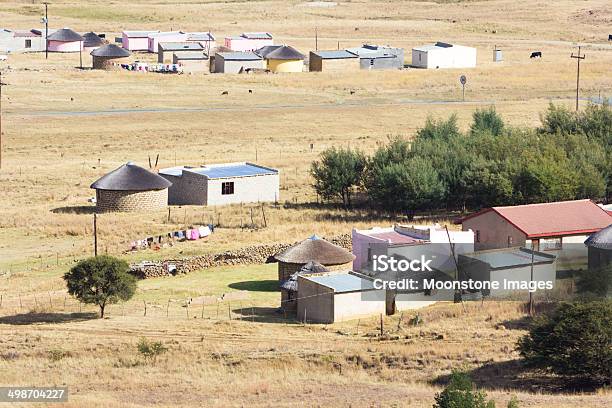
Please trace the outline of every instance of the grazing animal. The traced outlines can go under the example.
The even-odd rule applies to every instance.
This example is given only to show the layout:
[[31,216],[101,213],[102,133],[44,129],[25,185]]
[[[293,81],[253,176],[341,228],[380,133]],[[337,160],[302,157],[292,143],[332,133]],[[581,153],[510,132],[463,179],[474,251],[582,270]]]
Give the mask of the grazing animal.
[[535,51],[537,52],[532,52],[530,56],[530,58],[542,58],[542,52],[540,51]]
[[612,41],[612,34],[609,34],[608,39],[608,41]]
[[224,91],[220,94],[223,95],[227,95],[230,93],[228,91]]
[[248,90],[249,94],[252,94],[254,92],[250,89]]
[[355,91],[354,90],[350,90],[350,94],[353,95],[355,94]]

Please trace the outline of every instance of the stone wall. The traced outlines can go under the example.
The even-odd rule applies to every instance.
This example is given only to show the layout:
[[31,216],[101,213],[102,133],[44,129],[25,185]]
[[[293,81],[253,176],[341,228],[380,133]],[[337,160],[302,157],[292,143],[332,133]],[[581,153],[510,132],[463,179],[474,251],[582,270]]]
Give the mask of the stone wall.
[[128,212],[153,211],[166,208],[168,199],[168,189],[161,190],[137,191],[96,190],[96,208],[98,212]]
[[[298,243],[297,241],[292,243],[282,243],[263,245],[255,245],[246,247],[233,251],[228,251],[178,259],[172,259],[156,262],[148,262],[145,264],[135,264],[131,265],[131,272],[135,275],[141,278],[149,278],[179,274],[184,274],[203,269],[220,266],[235,265],[261,264],[271,262],[275,262],[273,256],[282,251]],[[329,241],[350,251],[351,251],[351,238],[350,234],[344,234],[327,239]],[[176,272],[169,272],[169,266],[175,266]]]

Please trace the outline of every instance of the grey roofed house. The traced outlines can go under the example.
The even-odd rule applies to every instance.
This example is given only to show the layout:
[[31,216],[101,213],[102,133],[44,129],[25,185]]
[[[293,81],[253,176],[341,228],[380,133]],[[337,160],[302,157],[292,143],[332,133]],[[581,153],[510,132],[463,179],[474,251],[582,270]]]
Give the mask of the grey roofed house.
[[129,51],[114,44],[106,44],[92,51],[90,55],[97,57],[116,58],[121,58],[128,57],[132,54]]
[[217,55],[221,56],[224,60],[229,61],[248,61],[261,60],[262,58],[258,55],[253,52],[218,52]]
[[591,235],[586,239],[585,243],[586,247],[595,248],[606,250],[612,250],[612,224]]
[[83,34],[84,42],[83,47],[86,48],[90,48],[97,47],[101,46],[105,44],[104,40],[95,33],[93,32],[90,32]]
[[398,69],[403,68],[404,62],[404,51],[402,48],[398,48],[383,46],[369,44],[365,44],[360,47],[349,48],[346,50],[359,56],[360,60],[361,69]]
[[345,50],[320,50],[318,51],[311,51],[311,53],[323,59],[339,59],[354,58],[358,58],[358,54]]
[[141,191],[165,189],[171,186],[171,182],[160,176],[130,162],[128,162],[92,183],[90,187],[97,190],[132,191]]
[[29,30],[20,30],[0,29],[0,51],[9,53],[32,52],[40,52],[45,50],[45,44],[46,42],[44,36],[40,30],[33,29]]
[[306,264],[311,261],[314,261],[327,266],[332,265],[338,265],[351,262],[355,259],[354,255],[345,249],[329,242],[315,235],[277,254],[274,258],[281,262],[297,264]]
[[52,41],[67,42],[84,41],[83,37],[74,31],[68,28],[65,28],[58,30],[48,36],[48,40]]
[[241,37],[249,39],[271,39],[273,38],[271,34],[267,32],[246,32],[248,33],[243,33],[239,36]]
[[284,60],[302,60],[306,57],[298,51],[294,47],[284,45],[270,52],[264,57],[265,59]]
[[200,52],[190,52],[176,51],[173,55],[175,56],[177,60],[208,60],[209,56],[204,51]]
[[196,42],[160,42],[159,45],[160,50],[165,51],[204,51],[205,47],[200,44]]
[[123,31],[123,35],[124,33],[127,37],[134,38],[146,38],[151,34],[161,32],[158,30],[143,31],[145,30],[138,31],[136,30],[134,31]]

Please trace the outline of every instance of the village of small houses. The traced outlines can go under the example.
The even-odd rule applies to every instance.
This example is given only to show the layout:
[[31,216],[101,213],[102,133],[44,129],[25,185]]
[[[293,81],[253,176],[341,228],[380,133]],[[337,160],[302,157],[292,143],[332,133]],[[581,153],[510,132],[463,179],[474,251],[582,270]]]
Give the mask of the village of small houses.
[[[606,0],[518,1],[501,0],[195,1],[0,1],[0,406],[131,407],[355,406],[406,407],[603,407],[612,405],[612,46],[612,5]],[[377,273],[380,258],[430,265],[405,277],[440,283],[438,287],[389,287],[399,275]],[[60,399],[15,393],[34,389],[63,389]],[[547,287],[507,287],[507,282],[550,282]],[[477,280],[485,286],[472,291],[453,284]]]

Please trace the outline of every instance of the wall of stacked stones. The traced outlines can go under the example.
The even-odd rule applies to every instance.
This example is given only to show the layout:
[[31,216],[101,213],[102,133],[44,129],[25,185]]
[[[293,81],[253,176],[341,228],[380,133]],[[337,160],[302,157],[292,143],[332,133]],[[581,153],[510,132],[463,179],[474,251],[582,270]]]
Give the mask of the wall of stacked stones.
[[[173,259],[156,262],[150,262],[143,266],[136,264],[131,265],[132,273],[141,278],[149,278],[165,276],[169,276],[175,274],[185,274],[199,270],[213,267],[233,265],[264,264],[262,263],[275,262],[273,256],[298,243],[283,243],[263,245],[255,245],[246,247],[236,250],[177,259]],[[352,250],[351,234],[344,234],[327,239],[329,241],[350,251]],[[173,273],[168,272],[168,265],[173,265],[177,270]],[[350,264],[346,264],[350,269]]]
[[96,207],[98,212],[128,212],[153,211],[166,208],[168,200],[168,189],[161,190],[141,191],[126,191],[104,190],[96,190]]

